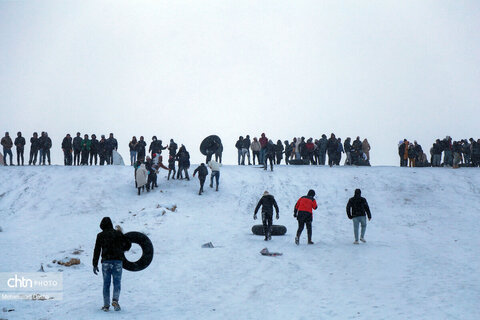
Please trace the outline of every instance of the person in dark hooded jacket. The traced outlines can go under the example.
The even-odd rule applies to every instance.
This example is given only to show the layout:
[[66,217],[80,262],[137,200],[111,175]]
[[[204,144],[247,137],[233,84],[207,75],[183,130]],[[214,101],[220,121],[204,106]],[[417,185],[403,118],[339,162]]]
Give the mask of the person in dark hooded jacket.
[[20,166],[20,162],[23,167],[24,163],[24,147],[26,143],[25,138],[23,137],[21,132],[18,132],[17,134],[17,138],[15,139],[14,144],[16,146],[17,156],[17,165]]
[[270,162],[270,166],[272,172],[273,170],[273,166],[275,162],[275,159],[276,147],[272,140],[269,140],[265,149],[266,150],[265,155],[264,170],[267,170],[267,161]]
[[74,161],[74,165],[80,165],[80,158],[82,147],[82,140],[80,132],[77,132],[76,136],[77,137],[73,138],[73,143]]
[[279,165],[281,164],[281,159],[282,161],[284,151],[284,147],[281,141],[282,140],[277,140],[276,149],[275,147],[276,157],[276,164]]
[[336,160],[338,148],[338,141],[335,136],[336,135],[332,133],[330,138],[328,139],[327,144],[328,162],[328,164],[331,168],[336,162]]
[[98,160],[99,146],[99,142],[95,134],[92,134],[91,137],[91,142],[89,158],[89,163],[90,165],[94,164],[97,165]]
[[34,132],[32,137],[30,139],[31,144],[29,161],[29,165],[34,165],[36,164],[39,148],[40,148],[39,145],[38,133],[36,132]]
[[101,232],[97,234],[93,257],[93,271],[96,276],[99,271],[98,267],[98,263],[101,253],[101,258],[103,278],[103,291],[104,305],[101,310],[108,311],[110,303],[110,284],[113,277],[113,294],[112,305],[117,312],[121,309],[118,303],[121,289],[121,281],[124,252],[129,250],[131,247],[131,243],[128,238],[124,236],[120,227],[118,226],[114,229],[111,219],[108,217],[104,217],[100,224]]
[[365,242],[367,241],[364,238],[367,223],[366,220],[366,215],[368,216],[368,220],[371,221],[371,213],[366,199],[361,196],[361,190],[356,188],[355,192],[354,197],[350,198],[347,204],[346,209],[347,215],[350,220],[353,220],[354,233],[355,239],[354,244],[359,244],[358,232],[359,224],[361,224],[361,232],[360,241]]
[[201,165],[197,167],[194,171],[193,175],[195,178],[196,173],[198,173],[198,178],[200,182],[200,186],[199,195],[201,195],[204,191],[203,189],[206,178],[206,177],[208,174],[208,170],[204,163],[201,163]]
[[273,207],[275,207],[276,213],[276,219],[279,220],[279,209],[276,201],[273,195],[269,194],[268,191],[265,191],[262,197],[259,201],[255,209],[253,217],[255,221],[257,218],[257,213],[261,205],[262,207],[262,220],[264,233],[265,237],[265,241],[271,240],[272,223],[273,215]]
[[72,139],[70,135],[71,134],[67,134],[63,140],[61,146],[64,153],[64,165],[67,166],[71,166],[72,164],[72,149],[73,151],[72,143]]

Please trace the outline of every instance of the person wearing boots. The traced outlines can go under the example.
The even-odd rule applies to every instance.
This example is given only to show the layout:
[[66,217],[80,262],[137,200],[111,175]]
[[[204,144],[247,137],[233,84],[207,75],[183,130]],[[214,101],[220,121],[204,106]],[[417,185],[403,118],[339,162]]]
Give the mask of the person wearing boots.
[[29,165],[34,165],[36,164],[39,148],[39,144],[38,133],[34,131],[33,135],[30,140],[31,144],[29,161]]
[[308,244],[315,244],[312,240],[312,227],[313,215],[312,210],[317,210],[317,204],[314,198],[315,194],[315,190],[309,190],[306,196],[301,197],[297,202],[294,209],[294,217],[297,218],[298,224],[298,228],[295,240],[295,244],[299,245],[299,241],[300,237],[305,225],[306,225],[307,229],[308,240]]
[[262,207],[262,220],[264,233],[265,237],[265,241],[271,240],[272,223],[273,215],[273,207],[275,207],[276,213],[276,219],[279,220],[279,209],[276,201],[273,195],[269,194],[268,191],[265,191],[262,197],[257,204],[255,209],[253,217],[255,221],[257,218],[257,213],[261,205]]
[[121,282],[123,263],[124,252],[130,250],[131,246],[131,242],[123,233],[122,228],[118,225],[114,230],[112,220],[108,217],[104,217],[100,224],[101,232],[97,234],[92,262],[94,275],[97,275],[99,271],[98,262],[101,254],[101,260],[103,279],[103,297],[104,301],[102,309],[104,311],[108,311],[110,306],[110,285],[113,278],[113,290],[112,305],[115,311],[120,311],[119,299],[121,288]]
[[72,139],[70,135],[71,134],[67,134],[65,138],[63,140],[61,145],[63,153],[64,153],[64,164],[65,166],[69,166],[72,165],[72,150],[73,148],[72,143]]
[[361,230],[360,241],[366,242],[365,237],[364,239],[367,224],[366,219],[367,214],[369,222],[371,219],[371,213],[366,199],[361,196],[361,190],[356,188],[355,192],[354,197],[350,198],[347,204],[346,209],[347,215],[350,220],[353,220],[354,234],[355,239],[354,244],[359,244],[359,234],[358,236],[359,223],[361,226]]
[[206,177],[208,174],[208,170],[204,163],[203,163],[195,169],[193,174],[194,178],[197,172],[198,172],[199,175],[198,176],[200,184],[199,196],[200,195],[205,191],[203,189],[206,178]]
[[82,149],[82,140],[80,132],[77,132],[76,136],[77,137],[73,138],[73,145],[74,161],[74,165],[80,165],[80,157]]

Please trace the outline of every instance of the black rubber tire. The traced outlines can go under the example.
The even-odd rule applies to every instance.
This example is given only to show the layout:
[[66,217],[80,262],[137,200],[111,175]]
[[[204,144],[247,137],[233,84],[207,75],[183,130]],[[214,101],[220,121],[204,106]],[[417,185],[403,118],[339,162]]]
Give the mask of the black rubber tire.
[[200,146],[200,151],[203,155],[214,154],[217,149],[221,147],[221,150],[223,150],[223,146],[220,138],[216,135],[210,135],[203,140]]
[[[281,225],[272,225],[272,236],[278,236],[285,235],[287,231],[287,229],[285,226]],[[251,230],[252,230],[252,233],[256,235],[264,235],[263,225],[254,225]]]
[[154,251],[153,245],[149,238],[144,234],[140,232],[129,232],[124,235],[132,242],[140,245],[142,251],[142,255],[140,259],[136,262],[132,262],[128,261],[124,254],[123,261],[123,269],[130,271],[134,271],[134,272],[143,270],[149,266],[153,259]]

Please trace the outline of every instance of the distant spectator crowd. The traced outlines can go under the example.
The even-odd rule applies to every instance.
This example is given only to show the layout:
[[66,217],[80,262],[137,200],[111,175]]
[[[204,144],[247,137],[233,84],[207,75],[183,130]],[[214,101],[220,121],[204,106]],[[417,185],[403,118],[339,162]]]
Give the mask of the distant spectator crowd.
[[332,133],[328,140],[324,133],[320,139],[316,139],[310,138],[306,140],[305,137],[297,138],[293,138],[291,142],[278,140],[276,144],[263,133],[258,140],[255,136],[252,141],[247,134],[245,138],[241,135],[234,146],[237,148],[238,160],[238,165],[245,165],[245,160],[248,160],[248,165],[251,165],[251,157],[255,166],[255,159],[259,165],[263,165],[266,170],[268,161],[270,164],[271,170],[273,170],[273,164],[280,164],[284,158],[286,164],[300,164],[323,165],[327,164],[327,155],[328,157],[328,166],[341,165],[342,153],[346,156],[344,164],[349,165],[370,166],[370,145],[367,139],[361,141],[359,136],[352,142],[350,137],[347,137],[344,142]]
[[436,139],[429,151],[430,158],[428,158],[421,145],[415,141],[412,143],[405,139],[399,142],[398,151],[400,159],[400,166],[405,167],[407,166],[412,167],[448,167],[457,168],[461,166],[466,167],[476,167],[480,166],[480,139],[475,140],[472,138],[455,141],[454,142],[450,136],[446,136],[443,140]]

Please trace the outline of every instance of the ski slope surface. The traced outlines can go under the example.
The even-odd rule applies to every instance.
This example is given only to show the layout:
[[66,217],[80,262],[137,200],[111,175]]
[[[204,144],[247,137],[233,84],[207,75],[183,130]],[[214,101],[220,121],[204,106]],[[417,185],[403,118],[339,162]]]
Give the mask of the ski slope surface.
[[[38,272],[42,265],[45,272],[63,272],[63,299],[46,301],[0,300],[0,319],[149,319],[463,319],[480,319],[480,223],[480,170],[468,168],[457,169],[433,168],[278,166],[272,172],[249,166],[222,166],[219,191],[210,188],[208,175],[204,195],[198,196],[198,179],[166,181],[166,170],[159,173],[159,188],[149,193],[136,194],[132,167],[74,167],[50,166],[46,167],[0,167],[0,272]],[[93,249],[100,222],[105,215],[126,231],[141,231],[149,236],[155,248],[154,260],[148,268],[139,272],[123,271],[120,301],[122,312],[102,312],[102,277],[91,272]],[[265,190],[274,195],[280,208],[280,219],[273,222],[287,226],[287,234],[267,242],[251,233],[251,226],[262,222],[253,220],[253,209]],[[367,227],[366,244],[353,245],[353,229],[344,207],[356,188],[360,188],[369,203],[373,216]],[[314,245],[306,245],[306,229],[297,247],[294,242],[297,223],[293,216],[293,208],[298,198],[310,189],[314,189],[319,207],[314,213],[313,230]],[[80,258],[81,264],[70,267],[59,266],[51,262],[66,257]],[[284,254],[276,257],[261,256],[260,251],[264,248]],[[128,255],[132,260],[140,254],[139,247],[134,246]],[[215,248],[201,248],[206,242],[212,242]]]

